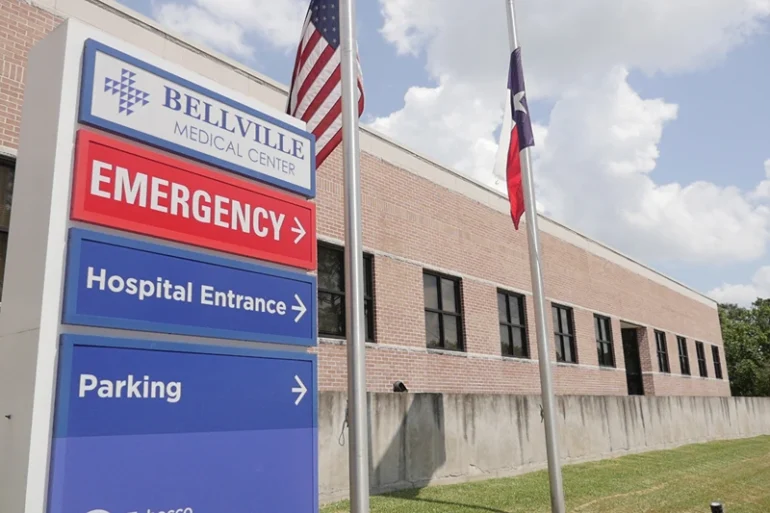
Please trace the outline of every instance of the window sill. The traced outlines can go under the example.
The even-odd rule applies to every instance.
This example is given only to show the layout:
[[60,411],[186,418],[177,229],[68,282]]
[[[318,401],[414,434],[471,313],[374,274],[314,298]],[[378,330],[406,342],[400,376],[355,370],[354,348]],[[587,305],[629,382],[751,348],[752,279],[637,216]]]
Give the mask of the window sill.
[[707,381],[713,381],[722,382],[726,381],[724,378],[720,379],[710,376],[690,375],[678,373],[664,373],[657,371],[646,371],[642,374],[653,376],[665,376],[673,378],[682,379],[691,379]]
[[[319,342],[341,344],[346,344],[347,340],[346,337],[339,337],[328,335],[320,335],[316,338]],[[365,340],[365,344],[372,344],[377,343],[373,340]]]
[[535,363],[538,361],[528,357],[518,357],[510,355],[501,355],[502,359],[505,361],[517,362],[524,363]]
[[462,357],[467,358],[468,354],[463,350],[454,350],[438,348],[434,348],[426,347],[428,354],[440,354],[445,355]]

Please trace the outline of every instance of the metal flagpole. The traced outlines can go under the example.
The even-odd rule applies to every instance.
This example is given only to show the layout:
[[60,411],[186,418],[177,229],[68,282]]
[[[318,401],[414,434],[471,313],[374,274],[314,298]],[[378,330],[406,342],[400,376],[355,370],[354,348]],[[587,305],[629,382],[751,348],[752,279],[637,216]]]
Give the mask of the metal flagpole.
[[[542,266],[540,252],[539,233],[531,161],[530,148],[526,147],[521,152],[521,168],[530,265],[536,320],[536,327],[542,398],[543,402],[546,445],[551,497],[551,513],[565,513],[565,504],[557,432],[549,346],[548,342]],[[508,30],[510,49],[512,53],[518,46],[515,16],[514,0],[506,0],[508,19]]]
[[361,213],[359,150],[359,123],[356,97],[357,85],[356,65],[355,0],[339,0],[340,22],[341,94],[345,199],[345,271],[346,313],[348,392],[350,438],[349,453],[349,484],[351,513],[369,513],[369,482],[366,379],[365,370],[363,259]]

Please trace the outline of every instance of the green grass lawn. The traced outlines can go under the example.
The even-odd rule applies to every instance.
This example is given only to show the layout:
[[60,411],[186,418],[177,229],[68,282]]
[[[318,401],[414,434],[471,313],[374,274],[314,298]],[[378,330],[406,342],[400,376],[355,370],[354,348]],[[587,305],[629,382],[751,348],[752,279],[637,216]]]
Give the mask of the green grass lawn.
[[[770,513],[770,435],[751,439],[690,445],[673,450],[651,452],[591,463],[563,466],[567,511],[593,513],[686,513],[709,513],[711,500],[720,500],[725,506],[725,513]],[[405,491],[371,498],[371,513],[523,513],[550,512],[550,504],[547,471],[540,471],[517,477]],[[322,507],[321,513],[340,513],[348,511],[348,502],[343,502]]]

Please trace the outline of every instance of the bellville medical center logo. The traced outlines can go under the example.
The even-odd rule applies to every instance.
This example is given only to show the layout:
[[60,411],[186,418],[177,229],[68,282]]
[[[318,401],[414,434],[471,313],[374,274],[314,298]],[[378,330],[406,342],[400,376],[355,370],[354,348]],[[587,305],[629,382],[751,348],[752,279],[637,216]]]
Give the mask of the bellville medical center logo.
[[144,106],[148,104],[149,93],[134,87],[136,73],[124,68],[121,72],[121,76],[119,81],[111,78],[105,78],[104,92],[111,92],[113,96],[117,94],[119,97],[118,114],[125,113],[126,116],[130,115],[135,112],[136,107]]

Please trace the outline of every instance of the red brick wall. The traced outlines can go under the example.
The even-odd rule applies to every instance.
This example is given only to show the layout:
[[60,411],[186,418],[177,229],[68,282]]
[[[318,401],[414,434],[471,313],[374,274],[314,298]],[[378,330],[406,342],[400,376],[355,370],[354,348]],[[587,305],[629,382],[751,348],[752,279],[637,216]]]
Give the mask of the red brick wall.
[[[390,390],[394,381],[402,379],[410,390],[425,391],[508,393],[539,393],[539,370],[536,363],[501,357],[497,318],[496,287],[531,291],[525,230],[513,231],[508,216],[367,154],[362,155],[362,191],[364,247],[374,251],[375,297],[377,343],[367,345],[368,388],[379,391]],[[638,330],[646,394],[729,395],[728,382],[680,377],[675,332],[722,346],[716,310],[548,234],[543,233],[543,250],[547,297],[574,308],[579,365],[558,364],[555,374],[555,389],[560,394],[627,394],[620,326],[620,319],[668,329],[672,376],[658,376],[656,351],[652,328]],[[467,353],[449,355],[426,349],[421,269],[437,269],[462,278],[465,339]],[[343,210],[344,202],[340,155],[337,151],[318,172],[319,235],[336,240],[344,240]],[[338,343],[331,345],[322,341],[319,351],[322,389],[345,389],[345,347]],[[611,314],[617,370],[598,367],[593,313]],[[537,357],[532,295],[526,297],[530,353],[536,361]],[[547,306],[549,345],[553,357],[553,329],[549,302]],[[396,349],[391,346],[410,346],[412,352]],[[691,361],[695,350],[692,342]]]
[[[501,357],[497,317],[496,288],[503,287],[518,291],[531,291],[525,230],[513,231],[509,217],[467,197],[388,164],[373,155],[362,154],[364,245],[374,251],[376,342],[367,346],[367,369],[370,390],[389,391],[394,381],[403,380],[411,391],[479,392],[528,394],[539,392],[539,374],[532,297],[526,297],[530,361]],[[619,319],[668,330],[672,376],[655,375],[655,344],[653,336],[640,338],[646,393],[666,394],[729,395],[725,368],[723,381],[680,377],[674,332],[688,336],[692,373],[697,376],[694,339],[706,342],[710,378],[714,376],[709,344],[722,344],[716,310],[704,305],[544,232],[542,238],[547,296],[574,308],[579,365],[558,364],[555,373],[555,389],[560,394],[627,394]],[[16,0],[0,0],[0,146],[17,148],[25,65],[30,47],[62,20],[42,10]],[[462,277],[465,353],[450,353],[426,350],[422,282],[423,266]],[[318,229],[320,238],[344,239],[342,170],[339,150],[318,170]],[[322,340],[319,349],[319,377],[322,390],[341,390],[346,388],[346,360],[344,343]],[[611,314],[617,370],[598,368],[592,313]],[[554,359],[550,303],[546,304],[550,352]]]
[[29,51],[33,44],[41,39],[62,20],[47,12],[17,0],[0,0],[0,146],[14,149],[18,148],[19,127],[21,119],[21,109],[23,98],[24,71]]
[[[686,340],[688,350],[690,373],[690,378],[682,379],[678,345],[675,333],[665,331],[666,335],[670,374],[660,373],[657,357],[657,348],[655,342],[654,335],[651,335],[652,342],[650,346],[650,350],[653,360],[652,368],[644,370],[653,372],[645,377],[652,381],[655,391],[655,395],[726,395],[729,390],[725,360],[724,350],[721,344],[714,344],[701,340],[704,344],[707,378],[700,377],[696,348],[696,340],[691,338]],[[713,355],[711,348],[713,344],[719,347],[722,376],[721,380],[716,379]]]

